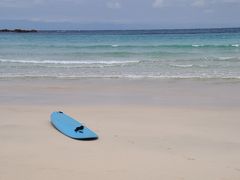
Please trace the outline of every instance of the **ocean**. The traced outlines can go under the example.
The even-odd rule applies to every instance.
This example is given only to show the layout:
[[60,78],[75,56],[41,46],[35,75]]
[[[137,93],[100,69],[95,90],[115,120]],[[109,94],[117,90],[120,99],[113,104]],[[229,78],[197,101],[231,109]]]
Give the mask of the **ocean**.
[[229,28],[225,29],[205,29],[159,30],[138,30],[104,31],[40,31],[37,33],[0,33],[0,78],[70,78],[74,79],[83,78],[134,78],[189,79],[240,79],[240,28]]

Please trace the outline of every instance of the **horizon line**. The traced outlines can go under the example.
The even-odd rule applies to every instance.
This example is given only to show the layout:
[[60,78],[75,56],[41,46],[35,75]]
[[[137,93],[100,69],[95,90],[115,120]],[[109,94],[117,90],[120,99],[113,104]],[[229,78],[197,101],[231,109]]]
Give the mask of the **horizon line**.
[[19,27],[13,28],[0,28],[0,30],[5,30],[3,29],[12,30],[18,29],[25,30],[29,30],[46,31],[150,31],[167,30],[208,30],[213,29],[211,30],[226,29],[240,29],[240,26],[235,26],[237,27],[208,27],[190,28],[152,28],[148,29],[140,28],[133,29],[135,28],[127,29],[94,29],[46,29],[28,28],[17,28]]

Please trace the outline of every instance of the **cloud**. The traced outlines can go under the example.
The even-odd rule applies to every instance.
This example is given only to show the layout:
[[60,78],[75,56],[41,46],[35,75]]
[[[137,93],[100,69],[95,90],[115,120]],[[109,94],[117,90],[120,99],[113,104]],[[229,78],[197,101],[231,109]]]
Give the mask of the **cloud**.
[[205,14],[209,14],[214,13],[214,10],[212,9],[206,9],[203,11]]
[[107,2],[107,4],[106,4],[108,8],[113,9],[120,9],[121,8],[121,4],[117,1],[109,1],[111,2]]
[[[240,0],[193,0],[193,1],[192,3],[191,4],[191,6],[201,8],[207,8],[211,6],[215,6],[216,7],[217,5],[226,4],[240,4]],[[209,9],[205,10],[208,12]],[[211,9],[209,12],[212,11]],[[192,0],[188,0],[191,1]]]
[[222,0],[223,3],[240,3],[240,1],[238,0]]
[[42,4],[42,5],[52,3],[58,4],[59,3],[70,3],[79,4],[85,0],[0,0],[0,8],[23,8],[35,6]]
[[0,7],[21,7],[19,8],[24,7],[28,6],[26,7],[28,7],[33,5],[39,2],[39,0],[25,0],[21,1],[17,0],[0,0]]
[[164,6],[164,0],[155,0],[152,5],[154,8],[160,8]]
[[204,7],[206,4],[205,0],[195,0],[191,5],[195,7]]

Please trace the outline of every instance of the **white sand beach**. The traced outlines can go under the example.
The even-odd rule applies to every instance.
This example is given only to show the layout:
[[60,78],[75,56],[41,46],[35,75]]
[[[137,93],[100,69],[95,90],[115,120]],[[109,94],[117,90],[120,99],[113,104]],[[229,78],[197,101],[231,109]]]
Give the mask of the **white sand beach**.
[[[144,180],[148,179],[181,180],[240,180],[240,174],[240,112],[240,98],[238,94],[240,89],[240,82],[226,81],[156,80],[83,79],[79,80],[46,80],[40,79],[20,80],[0,80],[0,88],[0,176],[0,180],[29,180],[56,179],[61,180],[68,179],[105,180],[109,179],[120,180]],[[54,129],[50,123],[50,113],[59,110],[63,111],[85,124],[99,135],[99,139],[94,141],[79,141],[68,138]]]

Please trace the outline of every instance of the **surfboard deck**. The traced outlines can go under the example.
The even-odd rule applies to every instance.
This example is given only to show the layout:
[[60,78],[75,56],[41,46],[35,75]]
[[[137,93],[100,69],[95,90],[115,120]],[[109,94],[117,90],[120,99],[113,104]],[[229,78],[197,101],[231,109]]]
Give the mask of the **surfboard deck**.
[[88,128],[78,121],[74,119],[66,114],[60,111],[58,112],[53,112],[51,115],[51,122],[54,127],[58,130],[65,135],[74,139],[85,140],[97,139],[98,138],[97,134]]

